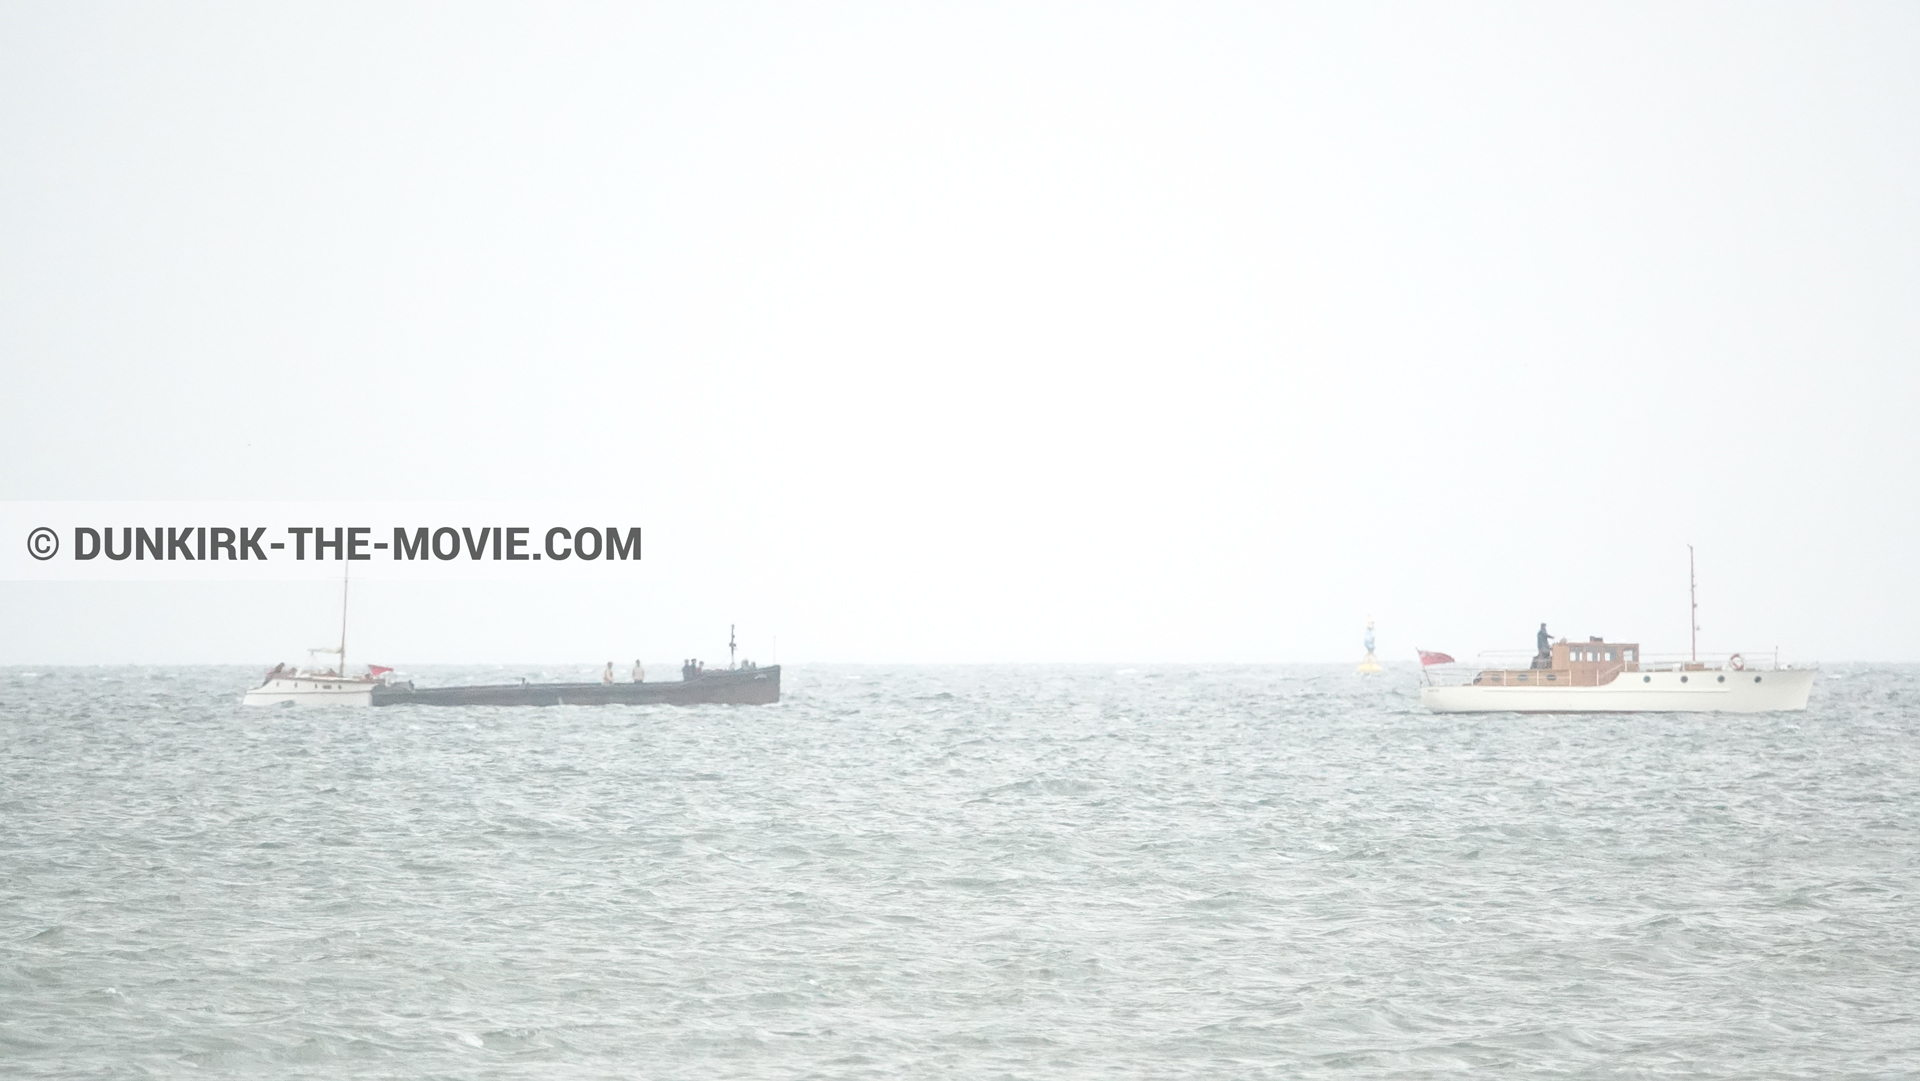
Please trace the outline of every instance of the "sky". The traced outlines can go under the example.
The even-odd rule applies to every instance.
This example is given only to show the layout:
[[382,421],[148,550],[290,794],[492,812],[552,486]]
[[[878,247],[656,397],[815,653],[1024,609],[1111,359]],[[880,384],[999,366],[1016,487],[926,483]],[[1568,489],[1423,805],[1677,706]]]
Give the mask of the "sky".
[[[380,583],[354,598],[355,653],[400,664],[722,658],[729,624],[756,659],[792,662],[1298,662],[1355,660],[1370,616],[1385,659],[1531,647],[1534,629],[1687,649],[1687,544],[1699,552],[1701,649],[1781,650],[1786,660],[1920,661],[1916,407],[1920,394],[1920,6],[1738,3],[1669,4],[257,5],[6,4],[0,18],[0,500],[632,499],[649,538],[643,567],[608,583]],[[273,663],[328,637],[337,598],[324,583],[0,583],[0,664]]]

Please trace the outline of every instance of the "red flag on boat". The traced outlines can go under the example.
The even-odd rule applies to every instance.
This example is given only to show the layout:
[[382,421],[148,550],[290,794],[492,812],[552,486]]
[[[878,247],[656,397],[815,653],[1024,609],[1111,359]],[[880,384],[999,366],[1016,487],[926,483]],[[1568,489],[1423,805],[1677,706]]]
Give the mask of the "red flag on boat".
[[1455,659],[1445,653],[1422,650],[1417,649],[1423,667],[1438,664],[1446,664],[1455,663]]
[[369,675],[376,677],[389,673],[394,670],[390,667],[377,666],[369,665]]

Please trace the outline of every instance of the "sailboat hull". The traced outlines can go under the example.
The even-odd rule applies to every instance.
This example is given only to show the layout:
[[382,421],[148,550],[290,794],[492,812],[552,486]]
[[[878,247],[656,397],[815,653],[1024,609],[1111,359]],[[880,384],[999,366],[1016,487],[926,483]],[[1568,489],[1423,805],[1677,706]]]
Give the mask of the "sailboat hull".
[[330,706],[369,706],[373,704],[374,688],[379,685],[370,681],[304,677],[270,679],[244,696],[243,706],[288,706],[307,707]]

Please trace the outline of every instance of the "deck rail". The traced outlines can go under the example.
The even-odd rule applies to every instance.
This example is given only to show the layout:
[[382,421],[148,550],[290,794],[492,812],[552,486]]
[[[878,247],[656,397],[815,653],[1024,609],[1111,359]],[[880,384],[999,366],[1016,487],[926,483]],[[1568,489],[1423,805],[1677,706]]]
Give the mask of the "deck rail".
[[1581,662],[1568,669],[1532,669],[1533,652],[1522,650],[1482,651],[1473,661],[1429,666],[1422,671],[1426,682],[1433,685],[1554,686],[1591,686],[1607,684],[1625,672],[1721,671],[1726,670],[1768,671],[1783,669],[1777,649],[1764,650],[1690,653],[1642,653],[1635,661]]

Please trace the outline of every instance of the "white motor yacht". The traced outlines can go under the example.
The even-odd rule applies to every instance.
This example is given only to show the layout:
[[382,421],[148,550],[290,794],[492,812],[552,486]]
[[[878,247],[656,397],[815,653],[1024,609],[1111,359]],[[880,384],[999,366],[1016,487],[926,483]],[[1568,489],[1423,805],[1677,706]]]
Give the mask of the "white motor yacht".
[[[1676,656],[1647,656],[1637,643],[1609,642],[1594,636],[1585,642],[1551,641],[1542,623],[1535,654],[1481,654],[1486,663],[1476,668],[1453,669],[1450,655],[1422,652],[1422,704],[1441,713],[1492,712],[1559,713],[1590,712],[1707,712],[1752,713],[1806,709],[1816,668],[1781,666],[1777,649],[1766,655],[1734,653],[1702,658],[1698,650],[1697,593],[1690,545],[1690,653]],[[1430,665],[1443,668],[1437,681]]]
[[1775,659],[1756,665],[1737,653],[1710,660],[1643,656],[1637,644],[1608,642],[1593,637],[1583,643],[1556,642],[1544,664],[1536,667],[1489,667],[1464,670],[1455,677],[1421,687],[1421,701],[1429,710],[1442,713],[1485,712],[1565,713],[1582,712],[1710,712],[1751,713],[1805,709],[1816,669],[1783,667]]

